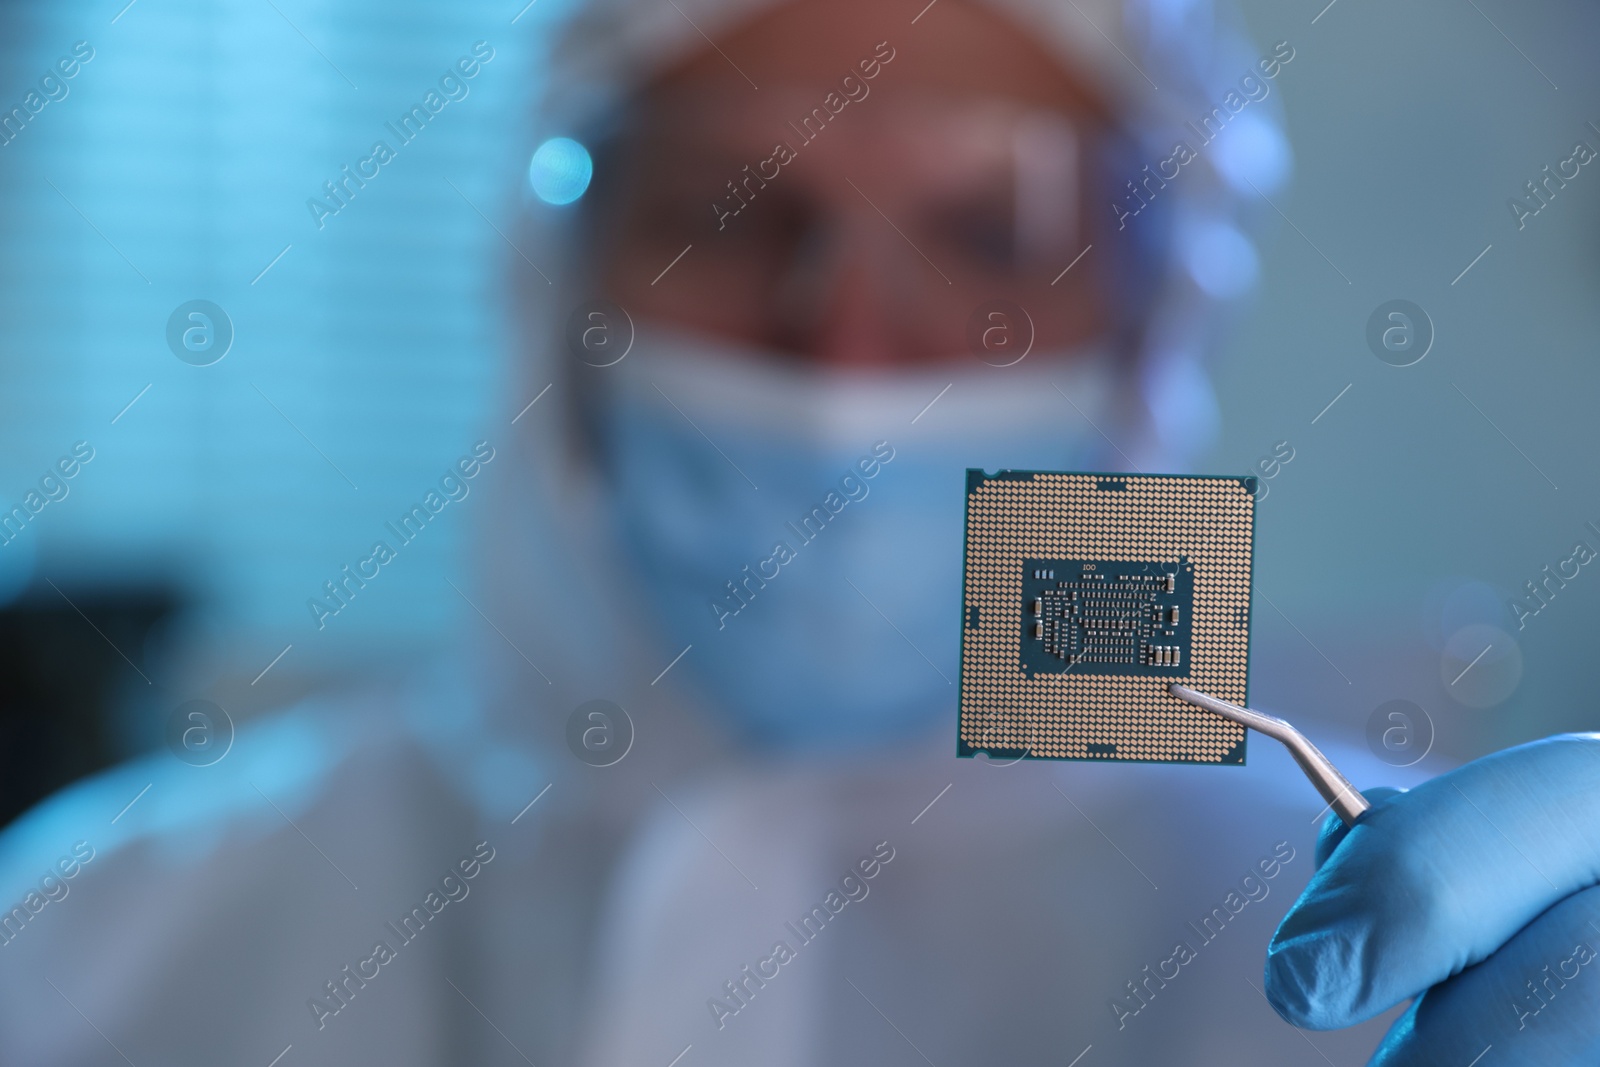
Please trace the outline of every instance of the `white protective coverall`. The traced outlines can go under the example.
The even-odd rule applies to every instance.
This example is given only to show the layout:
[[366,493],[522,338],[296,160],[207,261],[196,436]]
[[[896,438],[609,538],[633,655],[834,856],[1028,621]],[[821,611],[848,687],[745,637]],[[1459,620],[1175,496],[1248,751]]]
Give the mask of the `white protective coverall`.
[[[700,708],[690,661],[662,674],[677,651],[638,614],[611,610],[633,594],[607,519],[606,488],[575,440],[558,335],[578,282],[529,308],[525,396],[554,379],[557,390],[520,422],[493,471],[496,508],[484,531],[477,602],[503,633],[476,628],[444,665],[358,693],[331,694],[247,725],[220,763],[197,769],[161,753],[81,782],[36,808],[0,836],[0,907],[13,909],[0,946],[0,1063],[41,1067],[75,1064],[657,1065],[1267,1063],[1352,1062],[1374,1046],[1385,1023],[1309,1038],[1282,1024],[1259,992],[1264,945],[1276,921],[1311,873],[1316,798],[1281,751],[1253,740],[1247,769],[955,760],[952,718],[893,747],[826,757],[741,751]],[[1109,3],[994,2],[1071,61],[1112,85],[1134,133],[1214,92],[1252,60],[1198,2],[1154,4],[1144,23]],[[762,3],[618,3],[581,10],[559,45],[540,122],[561,133],[702,40],[675,7],[711,36]],[[1207,404],[1198,327],[1208,296],[1177,266],[1166,272],[1137,372],[1122,383],[1146,429],[1137,458],[1179,463],[1197,441]],[[599,697],[627,708],[636,734],[626,758],[606,768],[571,757],[563,738],[573,708]],[[1186,176],[1175,233],[1229,211],[1235,190],[1223,168],[1249,163],[1219,147]],[[1190,84],[1169,72],[1160,98],[1145,85],[1138,61],[1192,55]],[[1324,745],[1354,780],[1408,783],[1364,754]]]

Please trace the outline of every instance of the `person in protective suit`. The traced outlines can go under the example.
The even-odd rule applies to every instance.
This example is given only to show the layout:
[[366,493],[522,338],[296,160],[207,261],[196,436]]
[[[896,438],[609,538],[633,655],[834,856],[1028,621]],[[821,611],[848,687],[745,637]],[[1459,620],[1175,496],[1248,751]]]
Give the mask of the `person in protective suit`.
[[[1270,90],[1294,49],[1249,50],[1206,5],[943,0],[930,4],[611,2],[578,10],[561,34],[536,119],[540,138],[572,138],[594,165],[534,163],[538,204],[519,238],[567,256],[552,280],[512,266],[526,331],[521,396],[538,397],[504,441],[473,603],[484,619],[443,662],[360,693],[331,694],[247,725],[225,758],[200,768],[156,756],[80,783],[37,808],[0,837],[0,1000],[0,1061],[40,1065],[94,1063],[428,1064],[1203,1063],[1364,1055],[1393,1016],[1314,1040],[1285,1026],[1348,1027],[1423,992],[1379,1053],[1384,1063],[1467,1062],[1489,1043],[1527,1062],[1575,1062],[1596,1044],[1581,922],[1597,866],[1593,738],[1565,738],[1496,755],[1406,793],[1385,794],[1353,833],[1311,842],[1312,798],[1282,755],[1256,747],[1251,771],[953,759],[964,469],[1183,469],[1216,420],[1204,363],[1215,305],[1248,289],[1256,261],[1239,217],[1244,194],[1280,183],[1288,165]],[[1307,894],[1262,953],[1293,894],[1321,864]],[[1556,966],[1562,995],[1520,986]],[[1375,771],[1340,751],[1337,759],[1360,781]]]

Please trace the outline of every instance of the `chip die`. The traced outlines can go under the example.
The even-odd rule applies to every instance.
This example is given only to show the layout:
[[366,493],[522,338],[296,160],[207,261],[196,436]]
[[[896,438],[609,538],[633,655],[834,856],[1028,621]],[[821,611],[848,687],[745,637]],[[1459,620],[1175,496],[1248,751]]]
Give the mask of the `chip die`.
[[1172,697],[1166,687],[1176,681],[1231,702],[1246,705],[1255,478],[968,470],[958,755],[973,756],[1243,764],[1246,728]]

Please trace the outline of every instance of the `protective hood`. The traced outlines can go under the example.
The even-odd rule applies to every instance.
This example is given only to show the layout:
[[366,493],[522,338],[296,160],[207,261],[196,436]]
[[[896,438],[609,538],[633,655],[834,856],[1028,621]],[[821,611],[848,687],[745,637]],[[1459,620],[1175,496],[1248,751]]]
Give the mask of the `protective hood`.
[[[1120,353],[1120,403],[1109,406],[1097,427],[1123,447],[1110,466],[1182,472],[1213,435],[1218,415],[1205,366],[1222,304],[1246,292],[1255,278],[1255,252],[1242,230],[1247,200],[1272,191],[1287,177],[1288,153],[1277,123],[1277,95],[1239,86],[1260,86],[1271,50],[1253,48],[1206,2],[1060,3],[986,0],[1099,85],[1113,104],[1132,156],[1111,165],[1128,170],[1129,199],[1104,209],[1122,221],[1144,264],[1147,312],[1133,350]],[[488,562],[483,604],[507,636],[478,650],[504,669],[504,713],[524,718],[531,699],[550,706],[541,733],[557,741],[562,727],[557,712],[598,696],[662,710],[707,702],[689,672],[672,669],[684,648],[636,611],[621,610],[641,595],[613,517],[584,378],[602,372],[568,344],[569,318],[599,292],[584,270],[582,210],[546,205],[525,189],[526,214],[508,259],[525,346],[504,409],[515,421],[501,488],[479,557]],[[551,137],[593,138],[650,76],[775,4],[769,0],[686,0],[673,4],[602,0],[576,10],[552,36],[547,82],[536,95],[528,152]],[[1176,140],[1194,148],[1181,173],[1146,204],[1131,181],[1173,166]],[[666,746],[702,752],[715,733],[687,714]],[[1213,144],[1198,136],[1217,128]]]

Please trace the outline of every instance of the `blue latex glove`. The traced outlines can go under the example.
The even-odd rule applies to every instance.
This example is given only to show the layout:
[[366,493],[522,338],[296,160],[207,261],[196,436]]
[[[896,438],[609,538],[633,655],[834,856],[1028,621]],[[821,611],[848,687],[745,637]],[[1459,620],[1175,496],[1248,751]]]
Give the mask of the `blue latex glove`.
[[1367,792],[1374,805],[1348,830],[1330,814],[1317,844],[1318,872],[1277,929],[1268,950],[1264,989],[1284,1019],[1312,1030],[1350,1026],[1413,997],[1418,998],[1392,1028],[1371,1063],[1385,1067],[1426,1064],[1465,1067],[1491,1047],[1480,1066],[1600,1064],[1600,888],[1600,734],[1561,736],[1495,753],[1405,792],[1385,789]]

